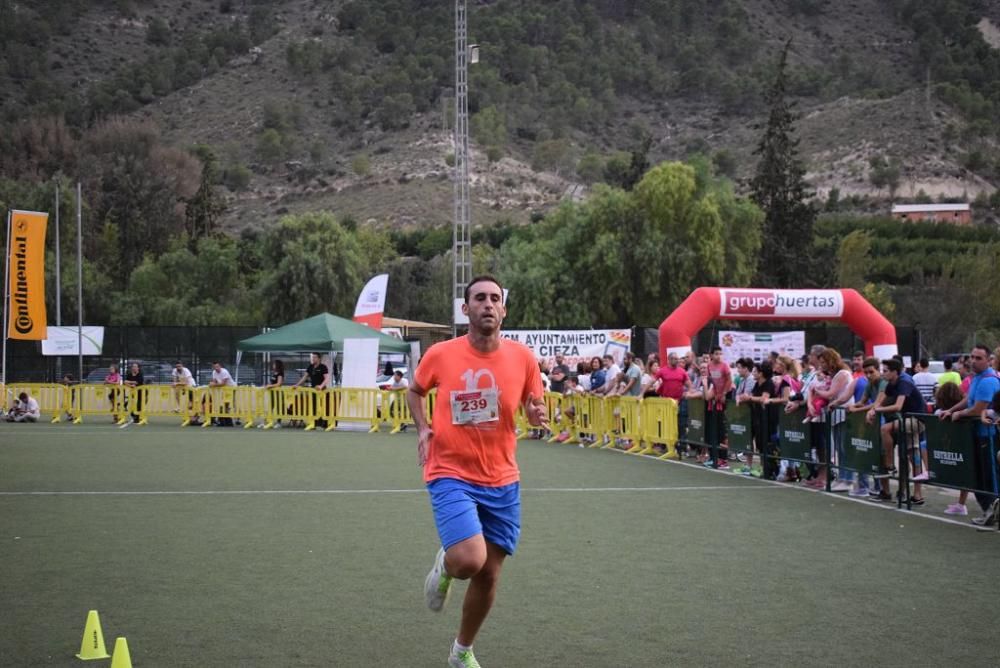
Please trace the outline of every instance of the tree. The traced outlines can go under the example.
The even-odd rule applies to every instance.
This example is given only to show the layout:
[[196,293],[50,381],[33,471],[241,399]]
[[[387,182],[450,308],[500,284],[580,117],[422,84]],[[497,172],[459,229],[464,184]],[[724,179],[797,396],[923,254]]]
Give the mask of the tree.
[[194,148],[191,152],[200,160],[202,167],[201,182],[198,190],[188,203],[186,209],[186,230],[188,235],[192,240],[196,240],[200,237],[214,233],[218,219],[225,211],[226,206],[216,186],[221,178],[218,167],[218,161],[213,150],[209,146],[201,145]]
[[879,190],[886,188],[888,191],[890,199],[893,199],[900,183],[901,168],[900,163],[897,158],[889,159],[881,155],[872,157],[869,162],[871,170],[869,176],[869,180],[874,187]]
[[358,241],[328,212],[318,212],[284,217],[264,238],[263,260],[266,268],[261,280],[260,295],[268,322],[275,323],[288,322],[325,311],[342,314],[352,313],[358,293],[368,273]]
[[510,326],[537,327],[619,326],[657,323],[665,310],[679,304],[698,284],[726,282],[743,286],[753,274],[763,215],[751,202],[736,198],[727,182],[717,180],[709,169],[673,162],[659,165],[648,172],[631,192],[598,184],[589,200],[581,204],[566,202],[537,225],[511,236],[501,247],[496,260],[498,275],[517,297],[518,308],[510,315]]
[[751,185],[751,198],[764,212],[763,237],[757,272],[757,282],[764,286],[790,288],[810,280],[810,255],[816,211],[806,200],[812,195],[804,178],[805,170],[798,156],[798,139],[793,137],[795,117],[793,106],[785,99],[787,58],[790,40],[782,50],[775,79],[766,96],[770,111],[765,131],[754,153],[759,159]]
[[870,257],[872,245],[872,234],[866,230],[859,229],[852,232],[843,238],[838,248],[836,256],[837,262],[837,279],[839,287],[861,290],[867,282],[867,272],[870,265]]

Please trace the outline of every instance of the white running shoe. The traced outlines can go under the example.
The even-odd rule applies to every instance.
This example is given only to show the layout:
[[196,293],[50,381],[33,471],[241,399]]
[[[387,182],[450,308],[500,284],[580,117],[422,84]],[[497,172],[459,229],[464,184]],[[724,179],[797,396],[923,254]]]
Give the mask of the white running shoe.
[[453,643],[448,662],[449,668],[481,668],[473,653],[472,648],[462,651],[458,650],[454,643]]
[[[446,573],[444,564],[445,550],[440,548],[435,558],[434,564],[425,579],[424,591],[427,605],[429,609],[435,612],[441,612],[449,597],[453,578]],[[479,665],[475,663],[471,664],[458,664],[461,665]]]
[[851,484],[843,481],[838,480],[831,485],[831,492],[835,492],[839,493],[844,492],[849,492],[853,486]]

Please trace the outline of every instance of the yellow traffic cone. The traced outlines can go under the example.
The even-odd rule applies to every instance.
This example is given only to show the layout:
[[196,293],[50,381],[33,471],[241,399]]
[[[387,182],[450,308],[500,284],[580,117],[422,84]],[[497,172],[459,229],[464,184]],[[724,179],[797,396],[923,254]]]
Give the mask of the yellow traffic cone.
[[116,640],[111,664],[111,668],[132,668],[128,646],[127,642],[125,637],[118,637]]
[[83,660],[108,659],[110,655],[107,654],[97,610],[90,610],[88,613],[80,650],[76,657]]

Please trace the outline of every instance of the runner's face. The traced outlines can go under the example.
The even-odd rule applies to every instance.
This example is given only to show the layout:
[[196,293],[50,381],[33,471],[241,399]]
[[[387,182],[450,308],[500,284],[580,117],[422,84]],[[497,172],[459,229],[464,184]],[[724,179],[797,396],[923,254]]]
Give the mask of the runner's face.
[[669,354],[668,357],[668,363],[671,368],[676,368],[679,363],[679,357],[675,354]]
[[469,291],[469,301],[463,305],[463,311],[470,319],[470,328],[474,328],[485,334],[491,334],[499,328],[505,314],[505,310],[502,301],[502,293],[500,287],[491,281],[481,281],[472,285]]

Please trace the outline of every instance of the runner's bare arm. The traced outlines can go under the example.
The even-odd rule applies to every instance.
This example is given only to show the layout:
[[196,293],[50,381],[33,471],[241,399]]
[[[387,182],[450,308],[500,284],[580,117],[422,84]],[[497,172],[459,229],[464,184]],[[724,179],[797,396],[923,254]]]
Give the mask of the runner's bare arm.
[[425,410],[425,396],[427,391],[414,380],[409,386],[406,393],[406,401],[418,432],[418,438],[417,457],[418,465],[422,467],[426,462],[428,449],[433,435],[433,431],[426,417]]

